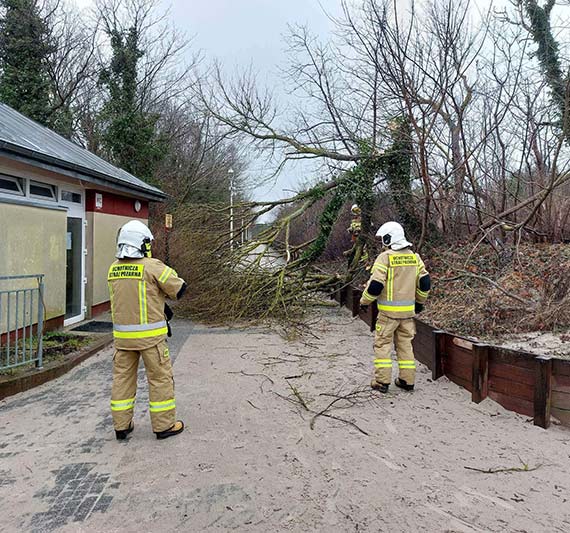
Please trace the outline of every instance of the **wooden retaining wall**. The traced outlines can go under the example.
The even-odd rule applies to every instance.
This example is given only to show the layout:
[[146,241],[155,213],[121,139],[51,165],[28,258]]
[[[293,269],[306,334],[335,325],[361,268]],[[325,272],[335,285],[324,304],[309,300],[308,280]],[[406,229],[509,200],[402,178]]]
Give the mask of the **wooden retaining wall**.
[[[508,410],[533,418],[535,425],[548,429],[553,416],[563,425],[570,427],[570,360],[566,360],[498,347],[481,343],[436,329],[420,320],[416,320],[417,332],[414,342],[415,357],[430,369],[434,380],[445,376],[471,393],[473,402],[478,403],[488,397],[495,401]],[[359,302],[362,292],[348,285],[335,292],[334,299],[352,311],[353,316],[358,316],[374,330],[378,310],[373,305],[369,306],[368,312],[361,312]]]

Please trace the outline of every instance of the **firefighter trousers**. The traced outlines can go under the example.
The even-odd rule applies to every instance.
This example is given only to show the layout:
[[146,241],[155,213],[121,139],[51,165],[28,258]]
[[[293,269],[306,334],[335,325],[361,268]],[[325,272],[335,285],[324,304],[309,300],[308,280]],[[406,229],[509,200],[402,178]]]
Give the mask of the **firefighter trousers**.
[[399,374],[399,378],[406,381],[409,385],[414,384],[416,368],[412,344],[416,331],[414,318],[400,319],[393,319],[379,314],[376,324],[376,328],[374,346],[375,358],[374,362],[375,370],[375,383],[391,384],[392,366],[391,352],[394,344],[398,360]]
[[116,350],[113,361],[113,378],[111,407],[115,431],[128,429],[133,418],[137,384],[137,374],[140,356],[143,360],[149,388],[149,407],[152,427],[154,432],[159,432],[170,429],[176,423],[176,414],[172,366],[166,341],[162,341],[152,348],[138,351]]

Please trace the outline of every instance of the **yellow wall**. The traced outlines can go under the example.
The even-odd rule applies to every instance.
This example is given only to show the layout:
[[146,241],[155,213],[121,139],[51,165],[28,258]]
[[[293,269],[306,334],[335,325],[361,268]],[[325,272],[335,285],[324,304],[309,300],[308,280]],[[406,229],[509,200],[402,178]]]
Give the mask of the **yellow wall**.
[[[65,315],[66,241],[66,230],[67,226],[66,211],[0,203],[0,276],[35,274],[45,274],[45,300],[47,319]],[[28,280],[25,286],[22,281],[16,285],[15,282],[0,282],[0,289],[13,288],[27,288],[37,286],[35,280]],[[1,324],[0,329],[5,330]]]
[[[100,213],[88,213],[88,227],[92,233],[92,244],[88,252],[92,259],[92,264],[88,278],[92,280],[92,288],[87,293],[92,296],[91,305],[96,305],[109,301],[109,296],[107,282],[107,275],[109,267],[115,259],[117,233],[121,226],[134,218]],[[147,223],[147,220],[141,220],[142,222]]]

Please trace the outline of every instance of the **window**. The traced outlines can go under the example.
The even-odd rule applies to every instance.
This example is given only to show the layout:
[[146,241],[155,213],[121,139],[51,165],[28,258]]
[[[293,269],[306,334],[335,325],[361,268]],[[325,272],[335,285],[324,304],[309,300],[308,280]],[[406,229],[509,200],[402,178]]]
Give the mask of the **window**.
[[73,192],[64,190],[62,190],[61,193],[61,201],[80,204],[82,203],[82,198],[80,193]]
[[57,197],[56,192],[56,187],[49,184],[32,181],[30,181],[30,196],[45,199],[53,200],[55,201]]
[[24,183],[22,179],[10,176],[0,174],[0,192],[4,192],[21,196],[25,196],[24,187]]

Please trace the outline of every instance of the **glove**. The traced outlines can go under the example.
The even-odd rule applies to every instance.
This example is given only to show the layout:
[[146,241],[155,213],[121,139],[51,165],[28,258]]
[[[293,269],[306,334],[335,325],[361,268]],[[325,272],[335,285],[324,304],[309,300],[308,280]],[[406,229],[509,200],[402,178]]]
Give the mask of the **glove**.
[[171,337],[172,336],[172,332],[171,327],[169,322],[173,317],[173,312],[171,308],[165,302],[164,310],[164,314],[166,319],[167,325],[167,337]]
[[369,308],[369,304],[360,304],[360,310],[363,312],[368,312]]
[[418,314],[422,312],[424,308],[424,305],[416,302],[415,305],[415,314]]

